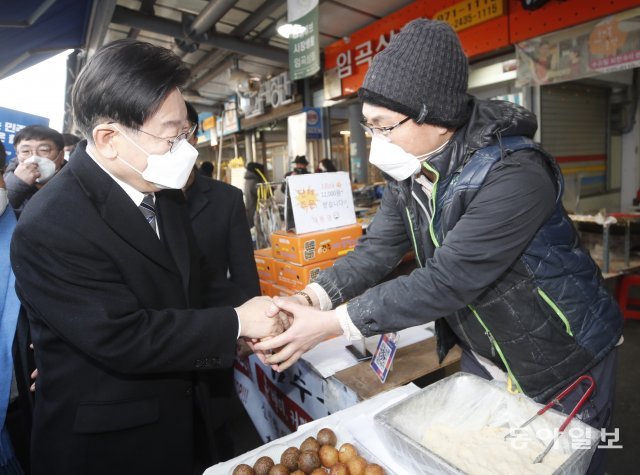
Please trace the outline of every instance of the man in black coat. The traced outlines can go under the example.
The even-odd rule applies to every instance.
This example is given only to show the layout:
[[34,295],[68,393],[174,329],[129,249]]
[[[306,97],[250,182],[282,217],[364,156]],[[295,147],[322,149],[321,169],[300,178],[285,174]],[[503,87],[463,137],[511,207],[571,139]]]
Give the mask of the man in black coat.
[[11,244],[11,256],[16,278],[16,289],[30,321],[38,371],[32,439],[32,473],[37,474],[191,474],[197,469],[197,423],[193,389],[195,372],[231,366],[238,337],[259,338],[281,332],[281,323],[263,317],[268,298],[255,298],[240,306],[212,306],[227,303],[225,283],[215,283],[201,265],[181,190],[198,154],[186,141],[194,129],[188,123],[184,100],[179,90],[189,77],[189,71],[171,51],[134,40],[120,40],[104,46],[87,64],[73,87],[74,120],[87,140],[78,146],[68,166],[32,199],[22,215]]
[[[233,186],[198,173],[194,166],[184,190],[189,214],[197,245],[215,281],[230,284],[228,296],[232,305],[240,305],[250,298],[260,295],[259,279],[254,258],[250,230],[247,223],[242,191]],[[243,409],[235,393],[233,374],[233,369],[226,368],[210,372],[198,374],[199,384],[199,396],[208,403],[202,405],[202,416],[206,422],[208,465],[237,456],[233,446],[233,441],[229,434],[235,419]],[[198,129],[198,117],[196,109],[190,103],[186,102],[189,121],[197,126],[190,142],[194,147],[198,141],[194,136]]]

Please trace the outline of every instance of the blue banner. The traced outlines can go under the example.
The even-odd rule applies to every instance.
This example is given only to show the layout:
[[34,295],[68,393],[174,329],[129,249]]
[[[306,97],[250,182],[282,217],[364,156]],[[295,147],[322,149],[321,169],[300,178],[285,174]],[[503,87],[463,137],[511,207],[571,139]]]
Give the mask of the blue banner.
[[13,145],[14,137],[16,133],[25,127],[31,125],[40,125],[49,126],[49,119],[44,117],[38,116],[15,110],[0,107],[0,140],[3,144],[7,154],[6,163],[16,156]]

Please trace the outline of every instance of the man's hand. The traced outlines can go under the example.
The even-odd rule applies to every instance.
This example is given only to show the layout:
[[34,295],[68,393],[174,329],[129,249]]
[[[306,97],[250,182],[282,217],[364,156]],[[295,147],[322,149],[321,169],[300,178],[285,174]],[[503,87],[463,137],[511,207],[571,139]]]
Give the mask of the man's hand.
[[[267,317],[274,317],[277,315],[280,319],[285,331],[291,326],[293,319],[293,315],[281,310],[281,308],[273,304],[267,311]],[[277,297],[282,301],[289,301],[293,303],[308,306],[309,304],[305,297],[299,294],[295,294],[290,296],[284,297]]]
[[244,338],[240,338],[237,340],[236,351],[236,357],[240,359],[244,359],[246,358],[253,353],[253,351]]
[[240,322],[241,330],[240,337],[259,339],[280,334],[284,329],[283,324],[279,318],[268,318],[267,312],[273,305],[271,298],[267,297],[255,297],[235,309],[238,315]]
[[[274,297],[274,307],[293,315],[292,325],[289,329],[280,335],[262,341],[253,345],[254,350],[257,354],[271,350],[280,349],[276,354],[266,355],[260,359],[267,364],[271,364],[273,369],[280,372],[285,370],[297,361],[304,353],[329,337],[342,335],[343,331],[340,325],[335,311],[321,311],[308,306],[292,302],[292,298],[282,298]],[[278,310],[272,308],[268,311],[268,315],[274,315]]]
[[20,161],[20,162],[14,171],[15,176],[21,180],[29,185],[36,185],[36,179],[40,177],[39,169],[37,163],[30,162],[25,164],[25,161]]

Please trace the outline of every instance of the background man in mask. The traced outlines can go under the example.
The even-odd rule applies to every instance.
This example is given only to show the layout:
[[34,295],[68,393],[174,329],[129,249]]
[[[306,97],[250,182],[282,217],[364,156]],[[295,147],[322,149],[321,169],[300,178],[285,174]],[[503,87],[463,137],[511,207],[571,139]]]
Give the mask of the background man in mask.
[[[610,425],[615,384],[616,350],[622,331],[622,317],[614,299],[604,288],[600,270],[583,248],[562,205],[563,178],[554,159],[532,141],[537,125],[534,114],[509,102],[479,100],[467,95],[468,63],[455,32],[446,23],[421,19],[409,22],[373,60],[358,95],[363,101],[363,127],[372,134],[370,161],[390,177],[378,213],[354,251],[338,261],[295,298],[282,299],[276,304],[295,315],[290,330],[255,347],[259,350],[286,347],[266,360],[282,370],[327,336],[344,334],[351,339],[394,331],[435,320],[440,359],[456,342],[463,348],[462,369],[486,378],[503,380],[536,400],[546,402],[584,373],[593,375],[598,389],[578,416],[598,429]],[[377,285],[413,246],[419,268],[410,274]],[[584,392],[583,387],[564,400],[563,409],[570,412]],[[604,453],[595,454],[591,472],[604,473]]]
[[7,165],[4,175],[8,193],[9,201],[17,216],[19,217],[26,204],[36,192],[46,184],[60,169],[64,163],[64,142],[62,134],[51,128],[40,125],[32,125],[24,128],[17,133],[14,138],[14,146],[17,156]]
[[202,471],[195,448],[201,433],[194,394],[194,372],[232,366],[238,337],[264,337],[281,331],[281,321],[264,317],[269,298],[259,297],[235,308],[226,301],[225,283],[213,282],[202,267],[181,191],[193,166],[197,153],[187,140],[193,131],[179,87],[187,81],[190,73],[178,57],[166,49],[133,40],[121,40],[106,45],[92,57],[78,77],[72,95],[75,122],[85,138],[58,177],[34,197],[20,219],[11,244],[11,259],[16,275],[16,290],[30,321],[39,375],[36,386],[31,458],[33,474],[187,474]]

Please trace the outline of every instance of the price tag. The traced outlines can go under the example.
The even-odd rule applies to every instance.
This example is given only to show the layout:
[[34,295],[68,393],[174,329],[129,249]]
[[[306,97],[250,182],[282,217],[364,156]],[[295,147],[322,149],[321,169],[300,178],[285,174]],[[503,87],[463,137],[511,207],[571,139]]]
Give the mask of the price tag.
[[449,23],[456,32],[476,25],[500,16],[504,15],[504,0],[465,0],[438,12],[433,17],[434,20],[440,20]]
[[372,368],[383,384],[386,380],[389,372],[397,349],[396,343],[397,341],[397,335],[394,333],[388,333],[381,336],[376,350],[372,358],[371,365]]

